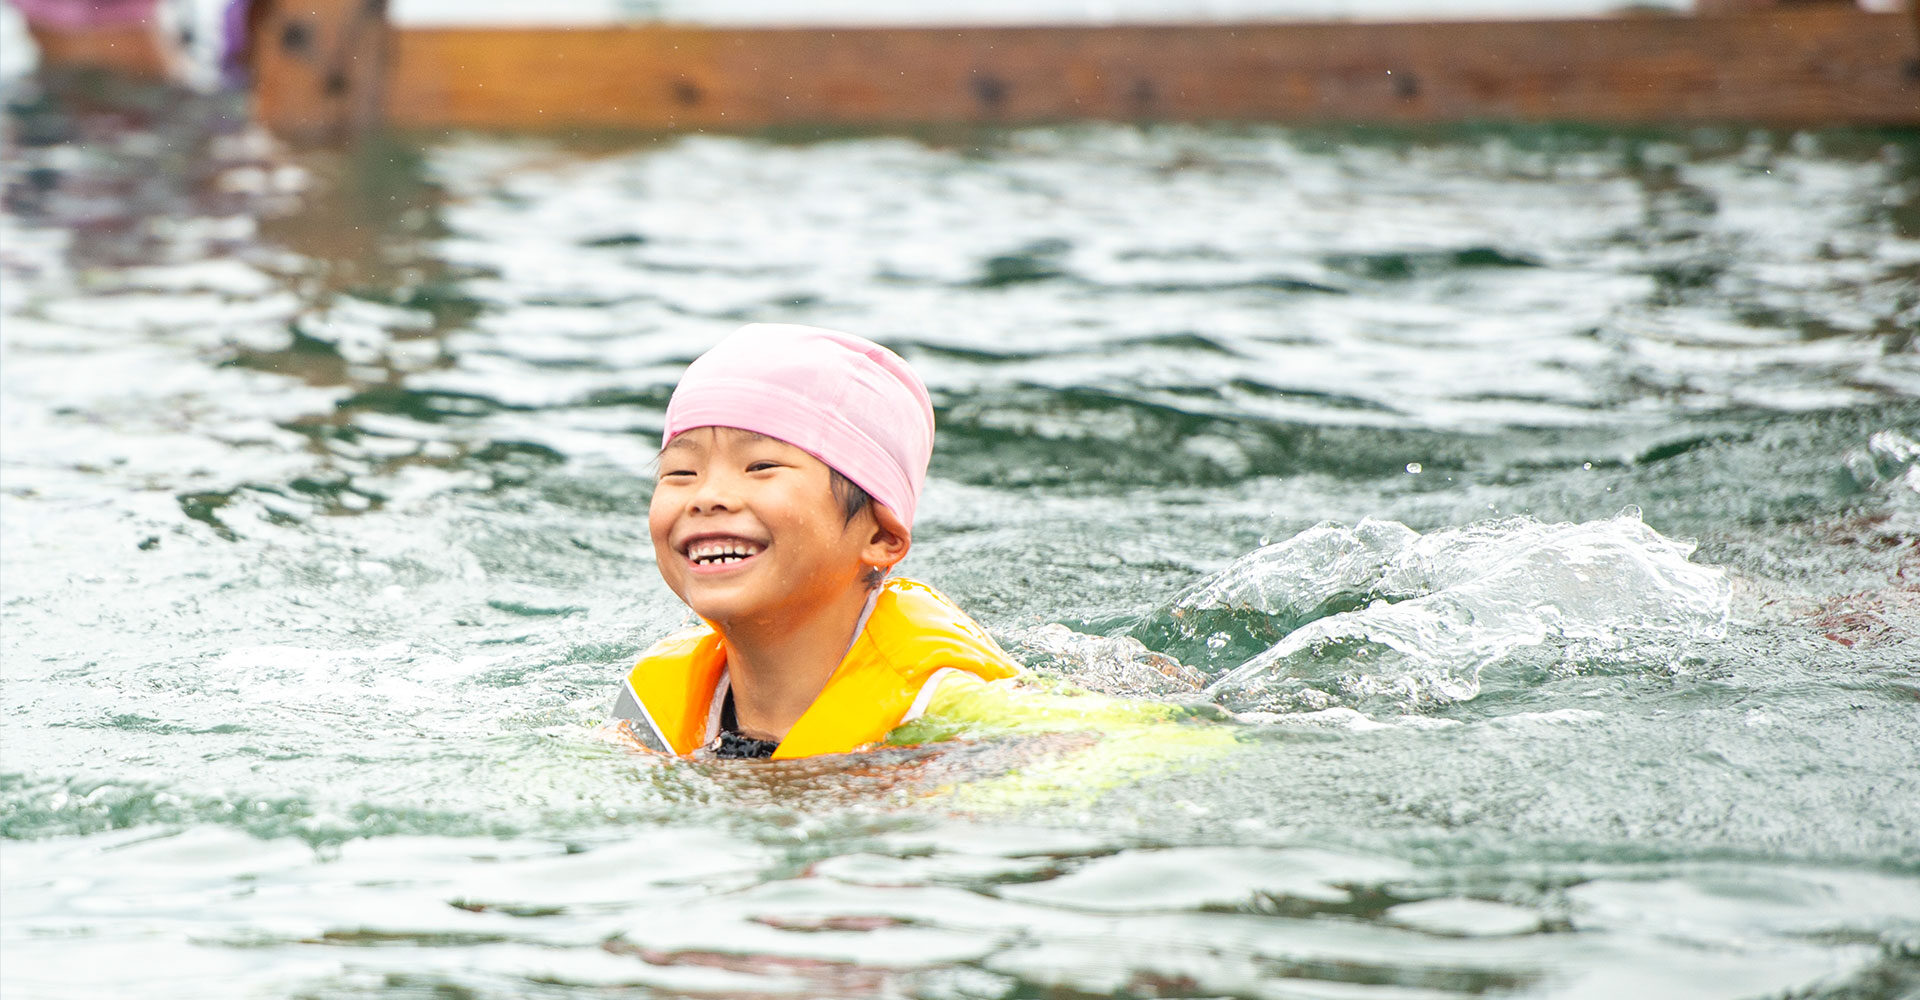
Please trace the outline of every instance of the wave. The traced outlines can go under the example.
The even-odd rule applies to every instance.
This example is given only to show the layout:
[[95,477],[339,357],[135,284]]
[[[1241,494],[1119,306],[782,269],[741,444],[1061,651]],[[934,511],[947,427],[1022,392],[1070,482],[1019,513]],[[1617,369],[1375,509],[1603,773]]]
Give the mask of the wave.
[[1477,697],[1483,669],[1540,646],[1578,666],[1670,664],[1694,643],[1724,637],[1732,590],[1724,570],[1688,561],[1695,545],[1666,537],[1645,524],[1631,506],[1612,518],[1584,523],[1545,523],[1520,515],[1422,534],[1398,522],[1366,519],[1353,527],[1327,522],[1249,554],[1179,596],[1140,631],[1188,654],[1189,663],[1217,664],[1252,645],[1264,646],[1206,686],[1205,697],[1236,712],[1304,712],[1339,707],[1412,711]]

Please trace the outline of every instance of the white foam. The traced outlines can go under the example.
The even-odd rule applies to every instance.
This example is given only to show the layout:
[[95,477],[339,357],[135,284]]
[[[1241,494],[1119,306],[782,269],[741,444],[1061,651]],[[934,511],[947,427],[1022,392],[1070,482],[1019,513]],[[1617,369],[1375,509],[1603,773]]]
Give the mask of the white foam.
[[1216,681],[1206,693],[1236,711],[1316,710],[1383,699],[1409,708],[1476,697],[1481,670],[1520,649],[1557,641],[1594,656],[1637,662],[1658,654],[1668,659],[1688,643],[1724,636],[1731,589],[1723,570],[1687,561],[1694,545],[1664,537],[1643,523],[1636,507],[1611,518],[1596,522],[1546,524],[1527,517],[1505,518],[1419,535],[1400,525],[1397,533],[1376,522],[1356,548],[1360,533],[1324,524],[1244,558],[1227,569],[1204,593],[1258,595],[1265,611],[1308,607],[1341,591],[1357,591],[1354,573],[1378,566],[1378,574],[1364,593],[1377,598],[1368,607],[1311,621]]
[[1421,536],[1403,523],[1366,518],[1353,528],[1325,521],[1285,540],[1266,546],[1236,561],[1222,572],[1192,590],[1175,603],[1172,613],[1178,618],[1183,612],[1219,609],[1254,610],[1273,616],[1297,616],[1340,594],[1360,594],[1371,590],[1389,569],[1390,564]]
[[1024,662],[1056,670],[1073,683],[1103,694],[1125,697],[1155,698],[1191,695],[1205,684],[1204,675],[1163,653],[1153,651],[1131,636],[1097,636],[1077,632],[1055,622],[1034,628],[1014,636],[1012,644]]
[[1388,721],[1381,721],[1349,707],[1333,707],[1315,711],[1288,713],[1264,712],[1250,712],[1236,713],[1234,717],[1242,723],[1261,725],[1309,725],[1327,728],[1338,728],[1356,732],[1417,729],[1425,730],[1448,728],[1463,725],[1459,720],[1442,719],[1416,715],[1402,715],[1393,717]]

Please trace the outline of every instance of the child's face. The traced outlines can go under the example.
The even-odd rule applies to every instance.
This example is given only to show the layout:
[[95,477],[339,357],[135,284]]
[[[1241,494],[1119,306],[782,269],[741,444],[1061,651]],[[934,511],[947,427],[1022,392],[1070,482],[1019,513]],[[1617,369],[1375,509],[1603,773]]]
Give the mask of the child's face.
[[783,441],[732,428],[701,427],[679,434],[663,449],[648,519],[658,567],[667,585],[699,615],[715,623],[797,621],[855,593],[864,600],[866,559],[879,528],[872,512],[864,511],[849,523],[830,487],[830,471],[822,461]]

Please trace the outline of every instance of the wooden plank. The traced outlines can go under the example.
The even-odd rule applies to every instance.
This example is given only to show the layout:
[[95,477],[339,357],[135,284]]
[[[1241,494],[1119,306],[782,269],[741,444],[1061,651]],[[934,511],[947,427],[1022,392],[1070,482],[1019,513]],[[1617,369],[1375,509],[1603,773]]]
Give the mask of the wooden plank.
[[1920,125],[1920,50],[1910,15],[1822,5],[1711,16],[1392,24],[1320,23],[948,28],[722,28],[662,25],[591,28],[414,28],[395,31],[383,105],[387,122],[427,128],[735,130],[800,125],[867,126],[963,123],[1027,123],[1084,119],[1427,123],[1475,120],[1574,121],[1617,124],[1739,122],[1784,125]]

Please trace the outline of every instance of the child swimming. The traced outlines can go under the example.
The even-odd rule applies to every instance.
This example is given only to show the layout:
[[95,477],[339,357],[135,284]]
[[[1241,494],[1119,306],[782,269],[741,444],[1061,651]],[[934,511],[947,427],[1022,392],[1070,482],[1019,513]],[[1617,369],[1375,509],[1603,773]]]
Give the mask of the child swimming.
[[936,695],[1016,676],[1021,670],[982,629],[942,594],[922,582],[888,576],[911,548],[911,530],[932,449],[935,420],[925,385],[899,355],[865,338],[817,327],[753,323],[730,335],[690,365],[669,401],[649,524],[658,569],[669,588],[703,620],[703,625],[666,637],[643,654],[619,694],[614,713],[641,744],[674,755],[792,758],[849,751],[882,741],[892,730],[919,717]]

